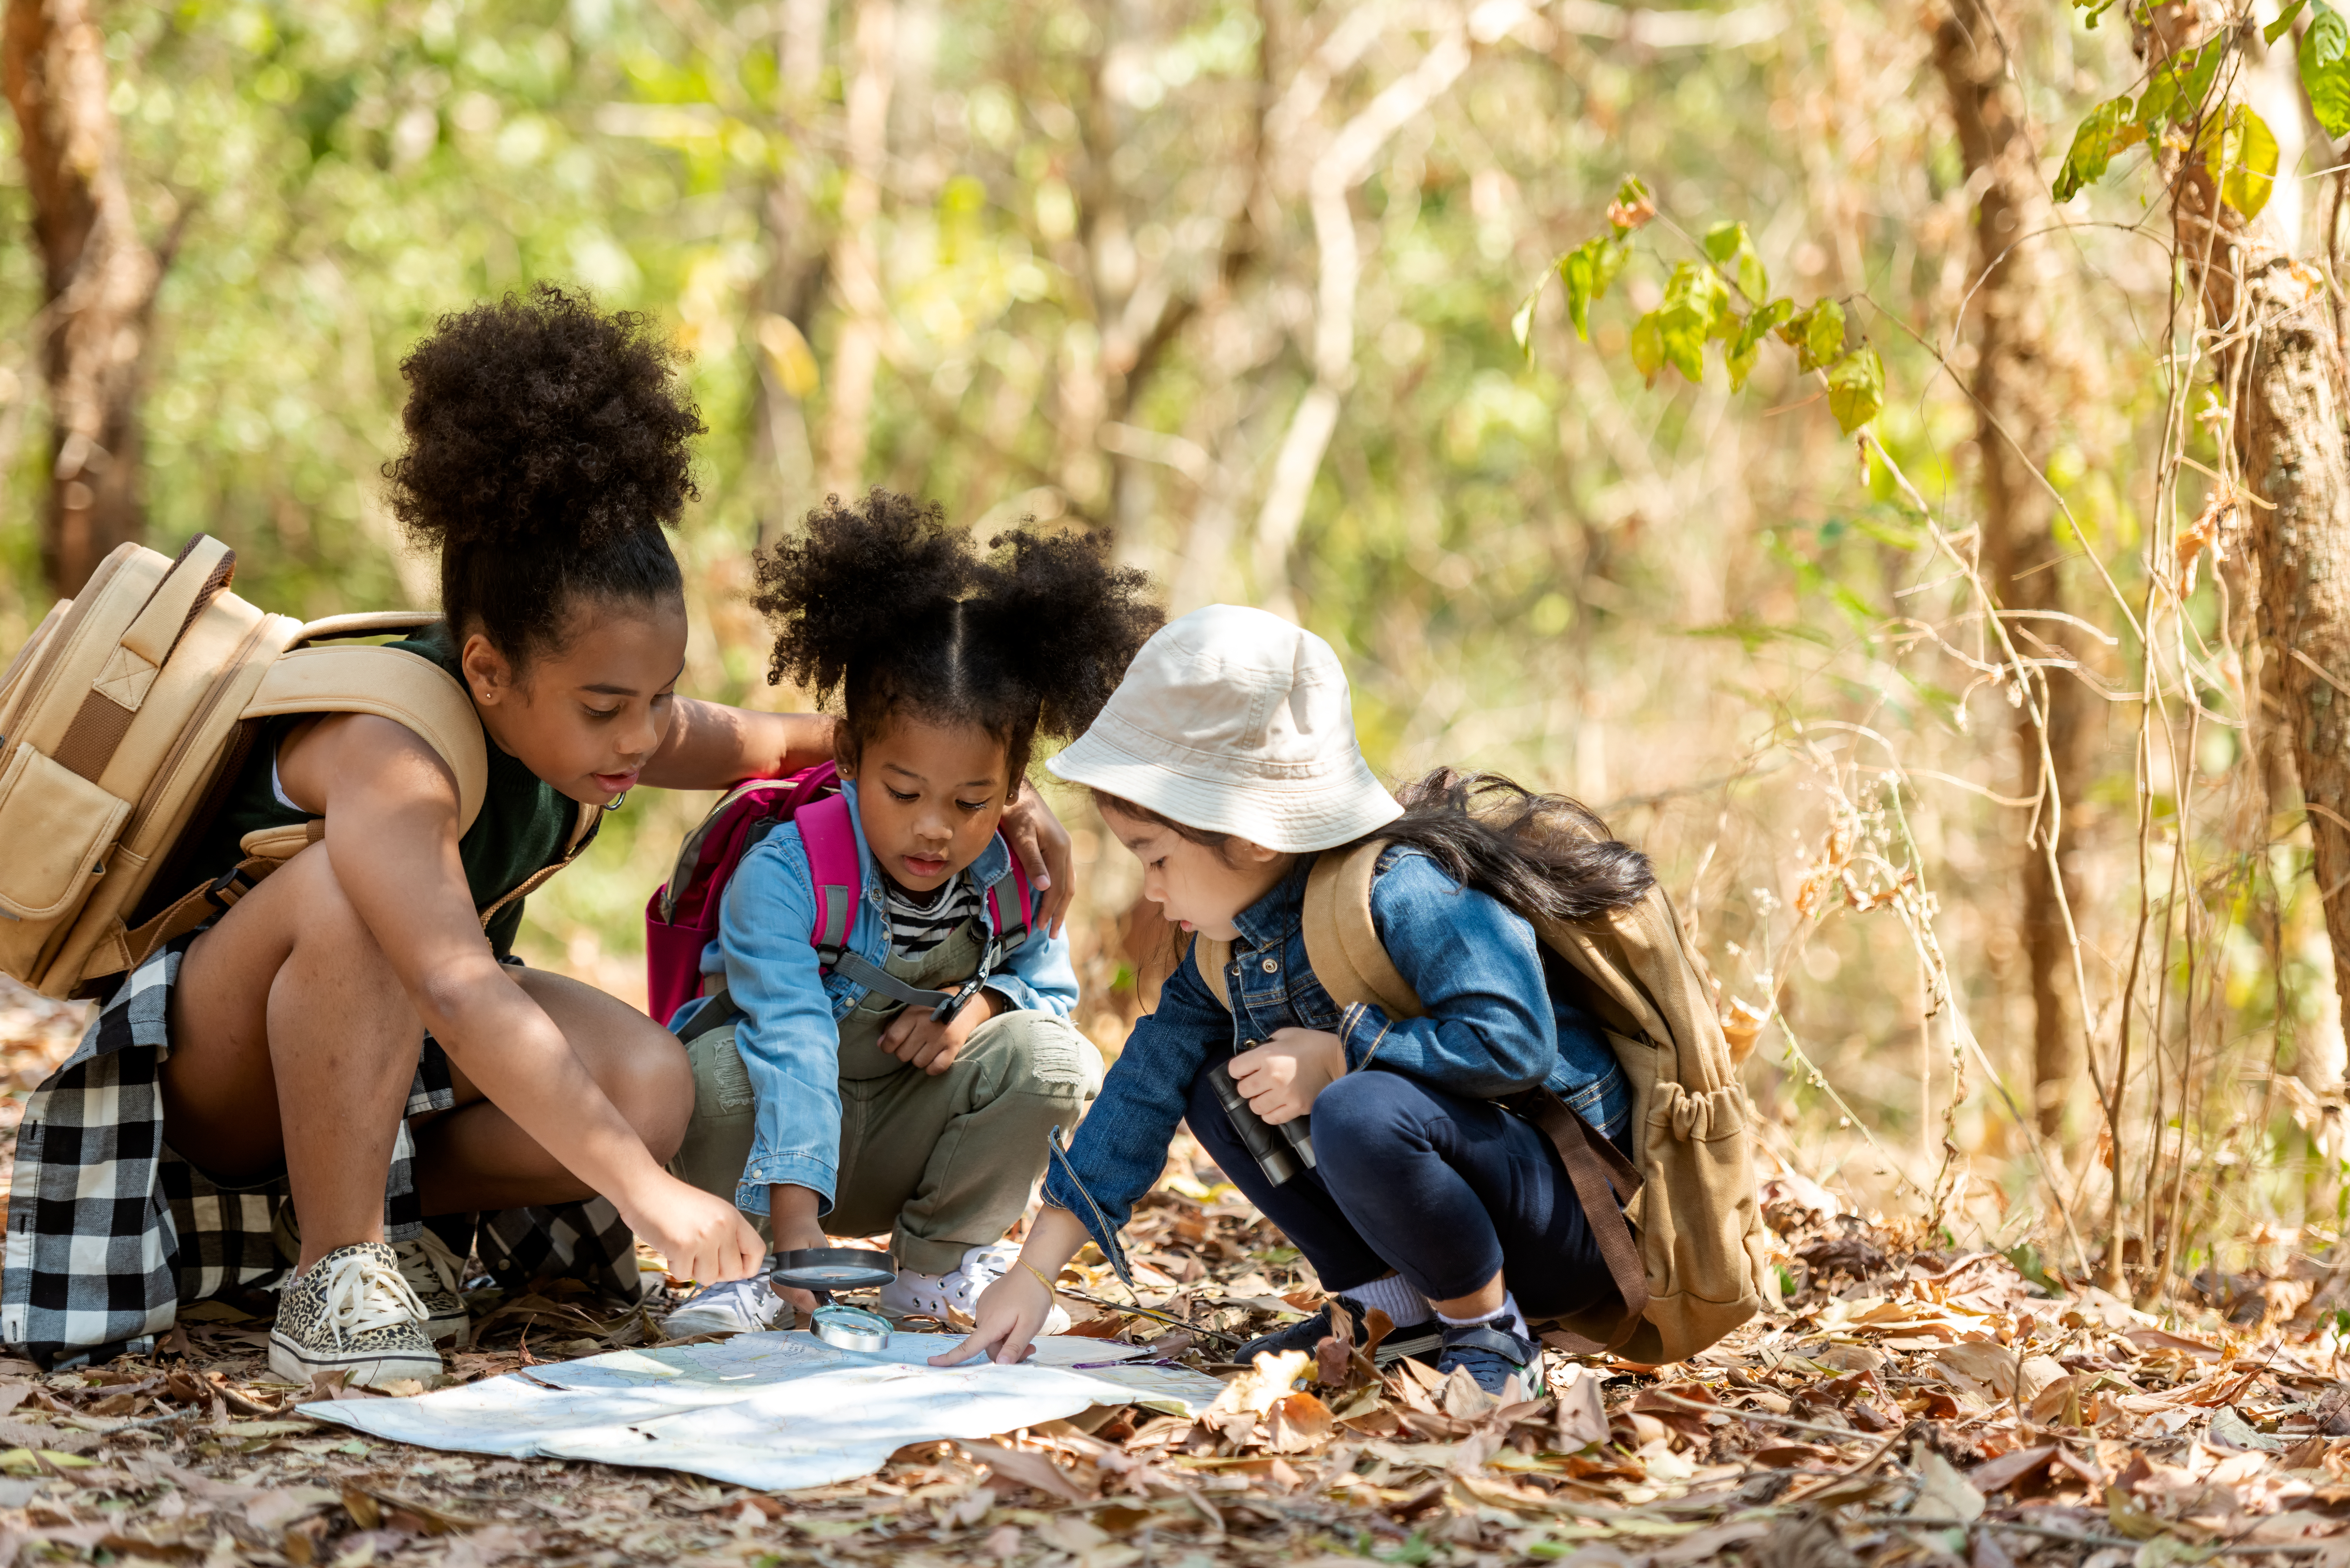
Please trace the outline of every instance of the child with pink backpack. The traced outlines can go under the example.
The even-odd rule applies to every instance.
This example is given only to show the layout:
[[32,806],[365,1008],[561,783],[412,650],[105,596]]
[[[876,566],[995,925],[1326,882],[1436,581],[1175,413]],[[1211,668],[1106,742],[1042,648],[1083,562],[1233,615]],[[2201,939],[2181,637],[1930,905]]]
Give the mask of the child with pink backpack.
[[[1043,1171],[1051,1128],[1074,1125],[1100,1084],[1099,1054],[1068,1020],[1078,992],[1065,937],[1037,928],[1037,898],[997,830],[1004,807],[1019,796],[1035,736],[1075,736],[1090,723],[1161,618],[1141,574],[1109,564],[1107,536],[1014,531],[981,552],[933,506],[879,490],[853,507],[834,499],[809,515],[806,535],[761,557],[754,602],[779,628],[769,677],[844,702],[833,764],[732,794],[683,847],[677,874],[647,910],[652,1004],[688,1044],[697,1105],[671,1172],[763,1220],[776,1253],[828,1245],[827,1238],[891,1232],[897,1278],[881,1297],[890,1315],[971,1315],[982,1290],[1011,1266],[1017,1249],[1003,1242]],[[672,1335],[768,1329],[813,1301],[755,1279],[709,1285],[671,1315]]]

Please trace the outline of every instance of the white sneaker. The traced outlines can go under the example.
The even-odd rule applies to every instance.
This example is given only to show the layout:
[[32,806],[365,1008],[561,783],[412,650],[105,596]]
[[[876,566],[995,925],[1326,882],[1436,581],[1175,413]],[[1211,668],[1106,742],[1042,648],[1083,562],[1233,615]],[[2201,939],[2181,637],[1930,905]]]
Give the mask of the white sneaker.
[[349,1384],[374,1386],[400,1379],[428,1380],[442,1371],[442,1364],[424,1329],[426,1309],[400,1271],[393,1249],[385,1243],[359,1243],[332,1251],[305,1272],[288,1278],[281,1291],[277,1318],[270,1336],[269,1368],[282,1379],[306,1387],[317,1373],[343,1370]]
[[771,1330],[788,1321],[793,1309],[772,1290],[764,1276],[712,1284],[701,1290],[672,1312],[664,1322],[664,1331],[671,1339],[703,1334],[728,1334]]
[[[978,1298],[986,1287],[1016,1266],[1020,1247],[1008,1241],[969,1250],[955,1271],[941,1276],[901,1270],[893,1282],[880,1290],[879,1303],[882,1313],[889,1317],[927,1316],[951,1326],[950,1309],[968,1321],[975,1317]],[[1045,1335],[1066,1333],[1071,1325],[1071,1318],[1056,1301],[1038,1332]]]

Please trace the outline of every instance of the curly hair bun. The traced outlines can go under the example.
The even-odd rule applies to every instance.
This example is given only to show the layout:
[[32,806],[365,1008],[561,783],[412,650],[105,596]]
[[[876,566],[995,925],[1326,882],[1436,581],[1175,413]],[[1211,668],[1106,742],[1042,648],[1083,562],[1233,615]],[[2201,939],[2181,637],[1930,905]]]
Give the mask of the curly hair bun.
[[412,537],[441,551],[443,609],[453,629],[480,629],[516,654],[558,635],[570,597],[584,593],[626,597],[674,589],[681,580],[662,532],[695,495],[689,445],[705,428],[676,374],[681,357],[640,313],[599,311],[586,296],[542,282],[525,298],[511,295],[444,317],[400,364],[411,391],[402,412],[407,447],[385,470],[390,506]]
[[1022,528],[990,539],[990,550],[1001,552],[991,592],[974,605],[989,624],[990,635],[1040,701],[1038,730],[1048,736],[1073,738],[1091,726],[1141,646],[1165,620],[1164,607],[1149,597],[1151,585],[1145,572],[1111,565],[1112,535],[1105,532],[1044,534]]
[[778,627],[768,675],[771,685],[787,680],[822,701],[844,683],[852,666],[892,639],[902,639],[920,623],[946,615],[975,585],[980,569],[964,534],[948,528],[941,507],[877,488],[855,508],[832,496],[806,515],[803,537],[780,542],[756,560],[753,605]]
[[1143,572],[1112,565],[1107,534],[1045,533],[1027,526],[993,538],[983,556],[965,530],[950,527],[940,506],[878,489],[852,506],[834,496],[808,515],[803,536],[779,544],[759,559],[754,604],[778,627],[769,680],[789,680],[822,701],[841,691],[847,721],[840,744],[849,762],[896,712],[979,725],[1005,742],[1014,779],[1023,774],[1035,733],[1072,737],[1092,722],[1139,648],[1165,618]]

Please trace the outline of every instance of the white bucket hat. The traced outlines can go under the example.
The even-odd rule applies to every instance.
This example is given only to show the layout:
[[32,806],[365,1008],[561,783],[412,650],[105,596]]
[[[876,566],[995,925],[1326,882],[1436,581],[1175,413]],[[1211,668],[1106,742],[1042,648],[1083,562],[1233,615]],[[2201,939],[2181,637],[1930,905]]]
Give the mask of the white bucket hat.
[[1336,653],[1325,640],[1269,612],[1219,604],[1199,609],[1165,626],[1146,642],[1093,725],[1045,765],[1056,776],[1135,803],[1187,826],[1240,836],[1271,849],[1303,853],[1329,848],[1365,836],[1401,815],[1403,809],[1373,774],[1357,744],[1347,680]]

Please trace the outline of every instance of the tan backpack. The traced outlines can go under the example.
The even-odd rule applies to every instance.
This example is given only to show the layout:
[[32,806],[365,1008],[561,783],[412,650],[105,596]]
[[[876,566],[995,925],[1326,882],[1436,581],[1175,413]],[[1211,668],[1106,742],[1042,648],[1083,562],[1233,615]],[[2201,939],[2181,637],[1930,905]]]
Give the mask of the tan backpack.
[[[1638,903],[1587,924],[1535,921],[1538,938],[1587,983],[1578,999],[1601,1021],[1631,1088],[1633,1158],[1629,1163],[1552,1092],[1539,1087],[1498,1102],[1538,1126],[1558,1148],[1624,1305],[1576,1315],[1552,1342],[1581,1355],[1605,1351],[1649,1365],[1684,1360],[1716,1342],[1777,1295],[1761,1223],[1747,1127],[1752,1113],[1709,996],[1666,893],[1658,885]],[[1425,1010],[1382,946],[1371,915],[1370,885],[1384,842],[1319,858],[1309,876],[1303,906],[1303,937],[1315,978],[1342,1009],[1357,1002],[1378,1004],[1390,1018],[1421,1017]],[[1212,994],[1228,1008],[1229,942],[1197,939],[1192,960]]]
[[329,639],[415,630],[439,618],[422,611],[341,616],[308,624],[261,611],[227,590],[235,562],[226,545],[200,534],[172,560],[134,544],[116,548],[76,598],[58,602],[0,678],[0,971],[55,997],[80,996],[217,912],[322,833],[319,822],[246,835],[237,868],[184,864],[172,852],[192,844],[217,813],[266,718],[297,712],[369,712],[393,719],[426,740],[455,773],[463,829],[478,815],[486,785],[486,757],[480,721],[463,686],[430,659],[390,647],[312,647]]

